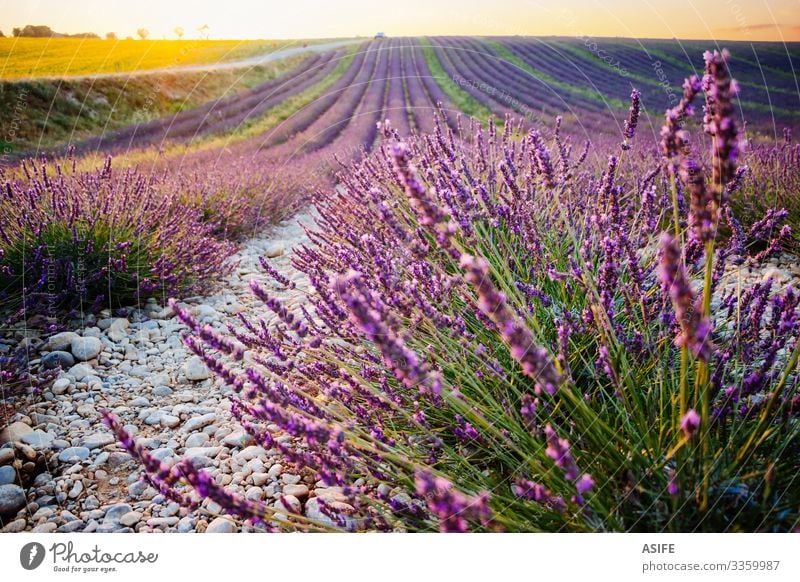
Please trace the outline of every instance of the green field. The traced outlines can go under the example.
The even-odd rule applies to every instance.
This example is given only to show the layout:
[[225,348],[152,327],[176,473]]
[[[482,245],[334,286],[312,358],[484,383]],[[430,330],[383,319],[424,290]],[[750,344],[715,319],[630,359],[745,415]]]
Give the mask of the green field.
[[0,78],[9,79],[50,76],[66,76],[129,72],[240,60],[286,48],[301,46],[307,41],[290,40],[113,40],[63,38],[0,38]]

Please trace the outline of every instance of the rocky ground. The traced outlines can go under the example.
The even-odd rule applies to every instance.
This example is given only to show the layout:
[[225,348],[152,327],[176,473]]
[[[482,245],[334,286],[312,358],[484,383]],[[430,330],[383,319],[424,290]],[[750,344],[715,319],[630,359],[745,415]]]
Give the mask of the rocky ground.
[[[45,391],[3,422],[0,438],[0,523],[3,532],[146,532],[150,531],[227,532],[252,530],[250,526],[220,515],[220,508],[209,502],[191,512],[169,501],[141,479],[141,466],[121,450],[102,422],[98,410],[106,408],[117,414],[140,441],[160,459],[190,457],[213,472],[218,482],[251,499],[262,500],[284,510],[283,503],[322,523],[331,522],[319,509],[319,497],[341,505],[346,500],[339,491],[318,487],[311,473],[282,461],[275,452],[257,447],[231,416],[225,386],[181,343],[180,334],[187,329],[169,308],[151,301],[125,318],[87,317],[81,328],[42,340],[29,330],[18,329],[15,336],[36,346],[40,356],[31,365],[63,370]],[[290,265],[290,249],[308,240],[298,223],[311,223],[311,214],[305,211],[263,236],[249,241],[233,259],[239,263],[230,276],[220,284],[221,293],[202,297],[185,298],[183,302],[200,321],[222,329],[240,313],[268,318],[270,314],[249,290],[250,279],[258,278],[279,297],[290,310],[298,310],[309,288],[305,276]],[[781,255],[754,270],[746,265],[727,269],[720,290],[743,288],[772,276],[777,289],[800,280],[800,269],[794,256]],[[258,257],[265,256],[275,268],[297,284],[294,290],[284,290],[266,277],[258,265]]]
[[[141,478],[141,467],[119,448],[97,411],[107,407],[120,417],[134,435],[161,460],[187,456],[216,474],[217,481],[253,500],[263,500],[281,509],[282,500],[312,519],[329,521],[319,510],[317,496],[343,501],[336,490],[317,488],[311,474],[283,462],[274,452],[258,448],[230,415],[225,386],[181,343],[180,334],[187,329],[168,308],[151,301],[125,318],[87,317],[81,330],[60,333],[38,344],[41,360],[31,360],[33,366],[64,369],[54,382],[23,411],[11,417],[0,435],[0,516],[3,532],[131,532],[136,531],[229,532],[251,529],[219,514],[219,508],[210,502],[191,512],[167,500]],[[234,258],[239,265],[221,285],[222,293],[182,301],[201,322],[223,329],[238,314],[265,316],[269,313],[251,293],[248,281],[258,277],[268,289],[273,286],[258,265],[258,258],[265,255],[273,266],[296,283],[296,289],[285,292],[274,286],[275,294],[294,310],[304,301],[309,283],[290,263],[290,248],[307,240],[299,223],[311,223],[308,211],[278,226],[262,238],[252,239]]]

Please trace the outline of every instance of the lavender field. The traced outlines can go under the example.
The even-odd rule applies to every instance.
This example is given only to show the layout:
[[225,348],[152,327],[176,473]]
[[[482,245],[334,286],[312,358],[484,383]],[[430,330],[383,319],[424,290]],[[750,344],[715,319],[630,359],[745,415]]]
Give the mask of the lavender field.
[[[277,59],[270,71],[241,68],[249,86],[220,91],[217,73],[151,71],[129,86],[124,78],[0,80],[4,127],[0,204],[0,527],[7,532],[781,532],[800,528],[800,288],[800,150],[792,138],[800,127],[800,91],[793,68],[800,60],[799,43],[688,41],[509,36],[432,36],[349,39]],[[209,97],[200,104],[175,95],[188,82]]]

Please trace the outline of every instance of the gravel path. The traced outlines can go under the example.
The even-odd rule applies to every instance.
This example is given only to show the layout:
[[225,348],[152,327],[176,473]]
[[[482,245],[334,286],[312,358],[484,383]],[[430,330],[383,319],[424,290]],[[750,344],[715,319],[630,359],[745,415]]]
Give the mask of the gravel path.
[[[75,333],[67,332],[51,337],[42,347],[41,365],[65,364],[66,370],[26,411],[27,415],[18,414],[0,435],[0,451],[0,517],[3,531],[66,532],[168,531],[225,532],[251,529],[246,525],[218,516],[219,508],[207,503],[191,513],[166,499],[140,478],[142,468],[120,449],[101,421],[98,409],[110,408],[144,444],[163,460],[188,456],[215,473],[217,481],[251,499],[264,500],[280,508],[281,498],[310,517],[326,522],[314,498],[328,496],[340,502],[337,490],[316,488],[312,474],[282,463],[275,452],[258,448],[230,415],[225,386],[181,343],[180,334],[187,328],[175,318],[171,309],[151,302],[127,318],[101,318]],[[248,282],[256,277],[291,308],[298,309],[308,288],[307,279],[290,265],[290,249],[308,240],[299,223],[311,223],[310,211],[305,211],[260,238],[250,240],[234,258],[239,263],[232,274],[219,285],[225,292],[182,301],[200,321],[221,329],[238,314],[265,316],[269,313],[251,293]],[[296,282],[296,290],[284,291],[265,276],[257,263],[260,256],[268,257],[271,265]]]

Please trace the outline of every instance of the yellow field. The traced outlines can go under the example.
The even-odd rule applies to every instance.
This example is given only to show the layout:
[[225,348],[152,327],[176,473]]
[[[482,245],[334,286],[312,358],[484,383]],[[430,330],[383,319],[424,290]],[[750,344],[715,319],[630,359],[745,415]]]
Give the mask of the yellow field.
[[210,63],[242,59],[284,48],[300,46],[305,42],[296,40],[252,41],[222,40],[112,40],[65,38],[0,38],[0,79],[52,76],[69,76],[102,73],[119,73],[178,66]]

